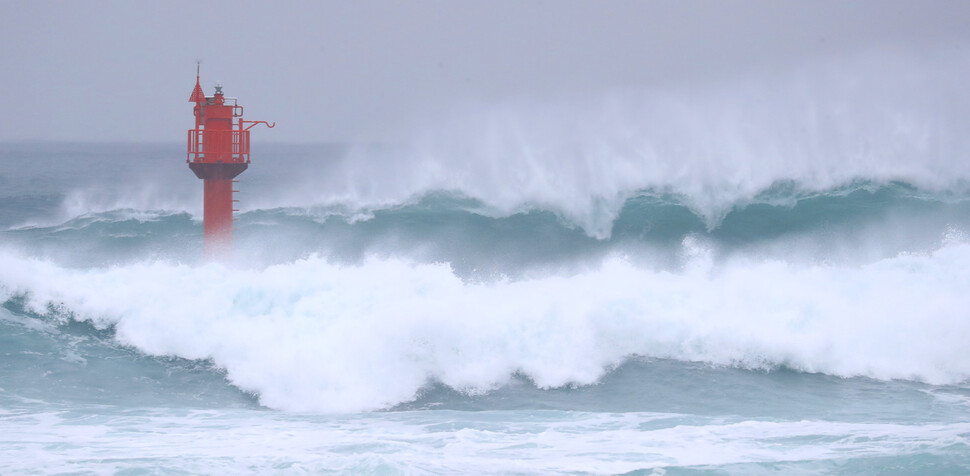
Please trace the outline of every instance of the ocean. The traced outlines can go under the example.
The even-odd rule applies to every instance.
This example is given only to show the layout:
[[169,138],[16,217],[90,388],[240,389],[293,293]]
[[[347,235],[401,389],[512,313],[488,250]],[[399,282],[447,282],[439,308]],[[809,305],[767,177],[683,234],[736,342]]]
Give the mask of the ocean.
[[617,124],[590,124],[611,134],[573,135],[568,127],[524,130],[512,120],[495,121],[473,140],[367,145],[272,144],[254,139],[252,166],[240,178],[232,260],[213,264],[202,259],[201,182],[186,168],[183,144],[13,142],[0,146],[0,474],[348,473],[353,474],[970,474],[970,165],[959,121],[935,123],[918,114],[840,118],[836,106],[794,125],[767,119],[752,125],[728,116],[707,134],[685,135],[690,121],[654,128],[649,142]]

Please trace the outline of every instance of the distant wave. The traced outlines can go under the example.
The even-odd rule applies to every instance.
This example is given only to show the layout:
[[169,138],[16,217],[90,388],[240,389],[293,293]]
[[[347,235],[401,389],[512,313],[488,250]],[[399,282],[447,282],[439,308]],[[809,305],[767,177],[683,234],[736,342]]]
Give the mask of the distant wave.
[[[641,190],[631,195],[603,224],[599,232],[593,233],[556,208],[526,203],[513,210],[502,210],[456,191],[434,191],[392,203],[364,207],[344,204],[252,209],[237,214],[238,228],[247,229],[294,226],[303,220],[307,225],[334,225],[338,224],[363,236],[447,229],[453,231],[463,228],[487,230],[507,240],[531,231],[555,229],[564,236],[580,229],[590,238],[609,241],[634,240],[657,242],[678,242],[690,234],[706,235],[716,240],[734,243],[760,241],[789,233],[806,233],[829,230],[845,223],[856,227],[891,216],[906,218],[935,213],[945,214],[954,220],[953,225],[964,225],[963,215],[970,209],[970,192],[960,188],[942,191],[921,189],[903,182],[858,181],[827,190],[807,189],[795,182],[784,181],[775,183],[746,200],[732,204],[715,221],[701,210],[697,210],[689,197],[657,190]],[[154,222],[169,224],[172,232],[185,232],[190,222],[200,218],[178,210],[116,209],[82,214],[61,223],[23,225],[10,229],[10,233],[33,236],[67,234],[82,240],[87,232],[102,238],[110,230],[137,233],[158,233],[158,229],[145,225]],[[313,233],[315,228],[305,228],[300,232]]]
[[[956,184],[952,189],[922,189],[909,183],[897,181],[885,182],[857,180],[829,189],[813,189],[797,182],[785,180],[774,183],[742,201],[731,203],[714,222],[703,210],[696,210],[690,197],[664,190],[644,189],[629,193],[630,197],[623,201],[614,219],[631,219],[633,214],[649,214],[663,207],[677,207],[690,213],[709,229],[717,229],[729,215],[746,212],[751,206],[766,206],[780,209],[803,209],[817,203],[828,202],[827,208],[832,212],[841,206],[885,209],[905,201],[916,201],[949,203],[970,200],[970,184]],[[248,210],[238,215],[243,216],[250,212],[257,214],[278,213],[311,217],[320,220],[338,218],[355,222],[373,219],[376,213],[388,214],[397,212],[446,213],[461,211],[493,218],[501,218],[520,213],[537,212],[557,213],[557,207],[547,207],[540,203],[523,203],[511,210],[497,208],[484,201],[467,195],[459,190],[433,190],[392,202],[366,205],[349,203],[321,204]],[[52,226],[82,228],[94,222],[141,221],[152,221],[186,212],[176,209],[109,208],[105,210],[88,212],[72,217],[66,222],[46,226],[42,224],[26,224],[14,228],[41,228]],[[569,221],[568,216],[560,216],[567,225],[581,227],[582,223]],[[605,236],[590,235],[596,237],[609,238],[609,230]]]

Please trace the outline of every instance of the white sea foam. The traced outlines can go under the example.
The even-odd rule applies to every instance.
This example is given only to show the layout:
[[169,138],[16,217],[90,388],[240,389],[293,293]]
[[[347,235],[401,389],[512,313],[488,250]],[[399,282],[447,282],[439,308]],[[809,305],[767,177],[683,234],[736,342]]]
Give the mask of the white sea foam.
[[767,463],[776,470],[786,463],[803,463],[802,472],[825,472],[845,460],[926,454],[965,444],[970,424],[963,422],[915,425],[813,421],[776,422],[694,418],[678,415],[645,413],[515,412],[414,412],[291,418],[288,414],[247,411],[193,411],[185,415],[162,412],[76,417],[55,412],[12,415],[5,417],[5,430],[0,436],[6,454],[0,460],[0,470],[13,473],[31,472],[40,466],[51,472],[77,472],[90,468],[103,473],[161,467],[195,473],[306,472],[444,474],[459,473],[496,474],[542,474],[580,472],[598,474],[618,474],[649,468]]
[[579,274],[483,284],[463,283],[446,265],[412,264],[394,259],[371,259],[358,266],[336,266],[316,257],[255,270],[149,263],[102,269],[74,270],[41,260],[0,253],[0,288],[3,294],[29,293],[29,306],[41,313],[51,304],[102,325],[116,324],[118,340],[148,353],[214,359],[239,387],[257,392],[262,403],[287,410],[350,411],[384,408],[411,399],[430,378],[464,391],[482,392],[503,384],[517,371],[543,387],[594,383],[611,367],[634,355],[763,368],[785,365],[798,370],[838,375],[953,383],[970,378],[970,294],[970,244],[949,243],[932,253],[900,256],[860,266],[797,265],[779,261],[738,260],[715,265],[697,244],[684,243],[693,262],[679,273],[644,270],[619,259],[608,260],[598,269]]

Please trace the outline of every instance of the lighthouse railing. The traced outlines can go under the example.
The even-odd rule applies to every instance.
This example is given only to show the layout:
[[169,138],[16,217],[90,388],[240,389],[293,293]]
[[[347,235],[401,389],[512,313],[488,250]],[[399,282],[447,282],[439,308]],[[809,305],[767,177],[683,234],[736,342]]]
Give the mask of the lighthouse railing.
[[[200,128],[188,130],[187,162],[216,162],[225,159],[230,162],[240,162],[249,163],[250,143],[248,130],[218,130],[208,131]],[[213,143],[224,143],[225,134],[231,134],[230,142],[231,146],[229,157],[225,157],[226,151],[210,151],[208,161],[205,148],[205,135],[213,135]]]
[[233,160],[241,162],[249,163],[249,153],[250,149],[249,136],[249,130],[233,130],[232,144]]
[[203,154],[202,139],[202,129],[189,129],[188,135],[187,162],[199,162]]

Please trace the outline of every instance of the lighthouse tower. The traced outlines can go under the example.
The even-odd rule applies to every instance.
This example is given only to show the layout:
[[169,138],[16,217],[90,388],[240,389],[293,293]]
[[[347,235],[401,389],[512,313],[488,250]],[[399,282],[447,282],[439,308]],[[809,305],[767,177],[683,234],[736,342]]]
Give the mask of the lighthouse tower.
[[261,123],[271,128],[275,126],[264,121],[243,121],[243,107],[238,105],[236,98],[224,97],[221,85],[216,85],[214,96],[206,96],[201,87],[197,70],[197,83],[188,101],[194,102],[195,128],[188,131],[187,163],[197,177],[204,180],[204,249],[206,257],[210,259],[227,258],[231,252],[234,203],[233,179],[247,169],[250,162],[249,129]]

